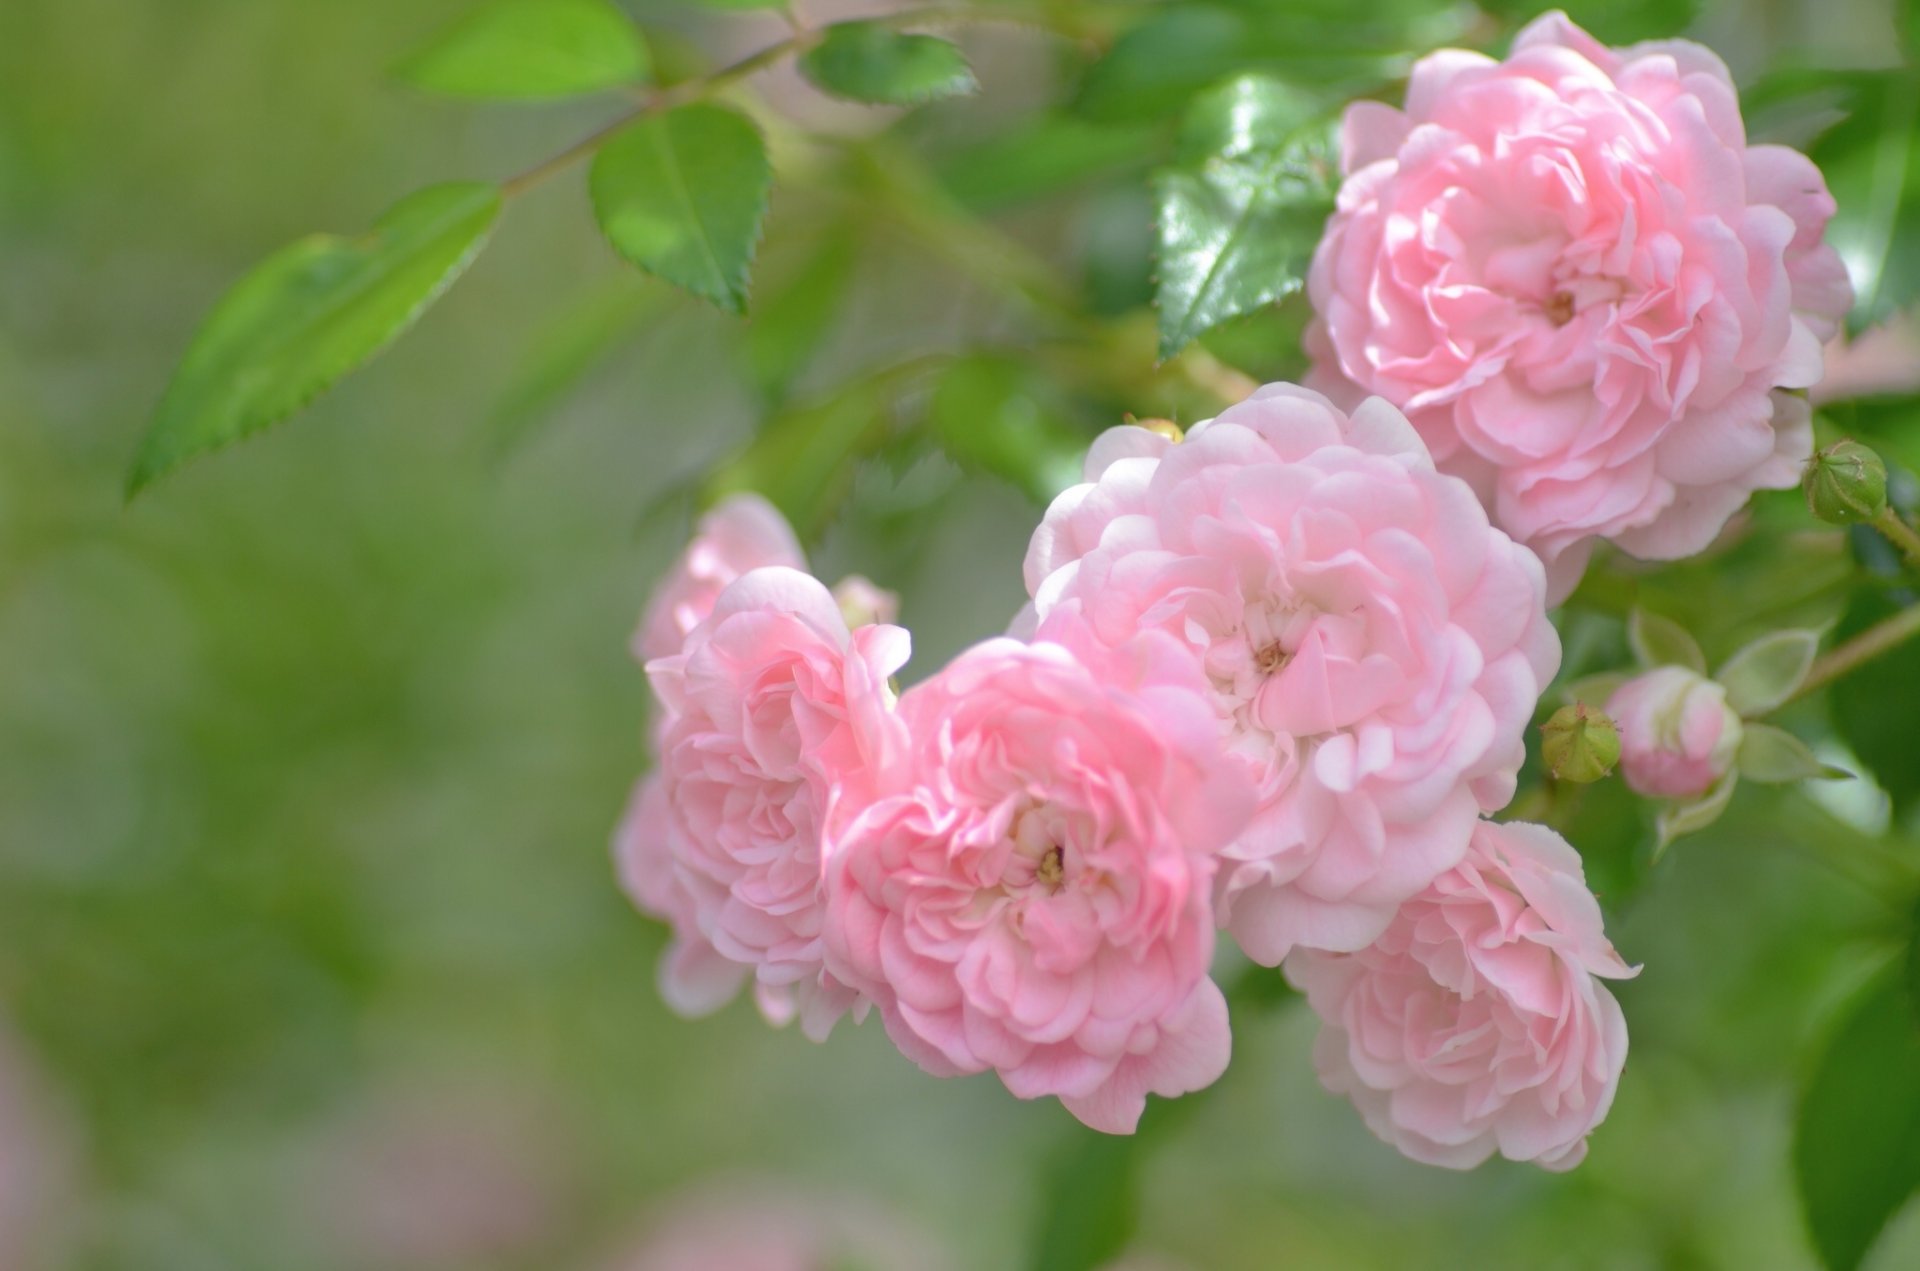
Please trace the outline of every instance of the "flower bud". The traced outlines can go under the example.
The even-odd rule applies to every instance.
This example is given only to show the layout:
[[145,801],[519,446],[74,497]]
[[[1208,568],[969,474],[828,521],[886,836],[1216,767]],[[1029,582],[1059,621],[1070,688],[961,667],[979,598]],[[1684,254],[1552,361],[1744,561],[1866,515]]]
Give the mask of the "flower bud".
[[1841,440],[1817,452],[1809,462],[1803,480],[1803,487],[1809,507],[1815,517],[1830,524],[1841,525],[1873,521],[1886,506],[1886,472],[1883,462],[1874,451],[1852,440]]
[[1607,715],[1582,703],[1576,703],[1559,709],[1543,727],[1542,755],[1555,780],[1586,784],[1607,777],[1621,756],[1620,736],[1613,722]]
[[832,594],[849,628],[853,629],[877,623],[894,623],[899,613],[899,597],[896,593],[879,587],[863,576],[855,574],[843,578],[834,586]]
[[1607,710],[1619,728],[1622,774],[1629,787],[1645,797],[1691,799],[1709,792],[1732,769],[1743,735],[1742,720],[1728,704],[1724,686],[1684,666],[1662,666],[1637,676],[1621,685],[1607,701]]

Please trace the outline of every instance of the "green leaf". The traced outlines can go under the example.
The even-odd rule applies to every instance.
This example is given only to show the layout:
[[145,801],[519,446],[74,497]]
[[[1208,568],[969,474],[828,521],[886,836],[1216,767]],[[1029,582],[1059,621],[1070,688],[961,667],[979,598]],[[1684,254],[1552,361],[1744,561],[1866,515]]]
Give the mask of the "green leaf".
[[619,286],[597,293],[530,340],[522,360],[516,366],[490,421],[496,454],[504,454],[515,448],[560,399],[639,327],[663,309],[674,294],[656,284],[637,285],[631,275],[619,275]]
[[1798,1192],[1815,1246],[1828,1271],[1850,1271],[1859,1266],[1888,1222],[1920,1186],[1920,1023],[1910,1008],[1897,964],[1878,974],[1848,1007],[1803,1091],[1796,1116],[1793,1162]]
[[1823,134],[1809,151],[1825,176],[1838,207],[1826,235],[1845,260],[1858,297],[1851,320],[1856,329],[1884,319],[1920,298],[1920,72],[1903,70],[1854,72],[1847,78],[1849,117]]
[[500,0],[468,17],[400,66],[395,73],[420,89],[477,98],[534,99],[562,97],[646,82],[651,70],[647,49],[637,29],[611,0]]
[[1617,44],[1684,34],[1699,12],[1699,0],[1482,0],[1480,7],[1491,14],[1515,22],[1526,21],[1548,10],[1561,9],[1602,43]]
[[948,455],[964,468],[981,471],[1010,482],[1043,508],[1062,490],[1079,481],[1089,437],[1051,409],[1033,375],[1022,360],[982,355],[958,361],[943,374],[928,408],[931,433]]
[[1750,718],[1764,715],[1786,702],[1800,686],[1811,669],[1821,639],[1818,630],[1784,630],[1765,635],[1735,652],[1720,669],[1715,678],[1726,688],[1728,705],[1739,715]]
[[1737,783],[1737,774],[1729,773],[1704,795],[1691,801],[1667,804],[1656,817],[1656,843],[1654,855],[1657,860],[1672,842],[1685,835],[1705,829],[1719,819],[1728,806]]
[[[1920,746],[1915,743],[1913,703],[1920,700],[1920,643],[1908,642],[1878,656],[1859,672],[1836,680],[1826,690],[1833,722],[1842,740],[1889,796],[1896,816],[1903,815],[1920,799]],[[1835,643],[1841,643],[1901,609],[1899,604],[1874,590],[1862,588],[1853,598],[1835,631]]]
[[1179,139],[1179,159],[1196,164],[1212,158],[1236,158],[1279,150],[1316,116],[1320,104],[1311,96],[1272,75],[1247,72],[1201,93],[1193,102],[1182,121]]
[[1049,114],[1026,120],[1018,128],[945,154],[938,162],[938,174],[952,197],[975,213],[1001,210],[1066,190],[1096,178],[1120,176],[1146,168],[1165,133],[1159,124],[1106,126],[1067,115]]
[[1629,616],[1627,636],[1629,645],[1637,661],[1644,667],[1650,668],[1671,665],[1681,666],[1704,675],[1707,669],[1705,656],[1691,634],[1676,622],[1636,607]]
[[1908,1003],[1915,1020],[1916,1026],[1920,1026],[1920,904],[1916,904],[1912,918],[1905,961],[1905,985]]
[[1161,358],[1170,357],[1215,324],[1272,303],[1304,287],[1305,271],[1333,203],[1338,160],[1328,131],[1313,128],[1274,152],[1211,160],[1197,169],[1165,169],[1154,178],[1158,241],[1157,307]]
[[762,139],[753,124],[733,110],[696,103],[638,122],[603,145],[593,165],[589,185],[600,226],[614,247],[637,266],[737,314],[745,311],[749,274],[773,177]]
[[852,382],[822,400],[784,412],[770,420],[744,449],[718,467],[710,476],[702,495],[706,503],[740,490],[756,490],[780,508],[803,538],[817,538],[839,511],[864,460],[880,451],[895,436],[895,400],[903,385],[925,369],[920,363],[907,363]]
[[483,246],[502,205],[499,191],[491,185],[456,182],[419,191],[392,207],[367,234],[352,238],[315,234],[271,256],[230,290],[200,328],[167,390],[131,467],[128,484],[129,497],[187,458],[217,448],[284,419],[398,337],[463,272]]
[[837,229],[826,236],[794,274],[777,287],[765,290],[745,333],[744,354],[749,373],[764,399],[775,404],[784,398],[792,382],[827,335],[847,293],[856,263],[856,244],[850,232]]
[[962,52],[952,42],[933,36],[901,33],[874,21],[850,21],[827,26],[823,40],[804,54],[798,65],[807,78],[828,94],[874,104],[909,105],[972,93],[979,86]]
[[1028,1265],[1033,1271],[1093,1271],[1114,1262],[1134,1236],[1137,1224],[1142,1135],[1116,1136],[1077,1129],[1065,1149],[1050,1162],[1040,1186],[1042,1201],[1038,1235]]
[[1766,724],[1749,722],[1744,727],[1736,765],[1741,778],[1761,783],[1776,784],[1825,777],[1839,779],[1853,775],[1823,763],[1800,738],[1785,730]]

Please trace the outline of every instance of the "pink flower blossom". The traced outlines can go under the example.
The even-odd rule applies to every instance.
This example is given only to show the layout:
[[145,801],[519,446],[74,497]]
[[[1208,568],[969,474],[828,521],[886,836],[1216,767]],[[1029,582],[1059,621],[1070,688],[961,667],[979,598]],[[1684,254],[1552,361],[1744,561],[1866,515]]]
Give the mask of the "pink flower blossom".
[[1274,966],[1294,944],[1354,951],[1378,937],[1399,905],[1461,859],[1477,815],[1511,800],[1531,712],[1559,662],[1558,639],[1545,617],[1540,562],[1495,529],[1465,483],[1434,471],[1423,444],[1395,409],[1375,398],[1347,417],[1315,392],[1272,384],[1175,442],[1140,428],[1114,428],[1096,442],[1087,458],[1087,482],[1058,496],[1034,536],[1025,566],[1033,613],[1043,618],[1065,604],[1081,607],[1098,639],[1118,644],[1144,628],[1166,633],[1203,662],[1230,760],[1259,790],[1258,814],[1223,854],[1218,901],[1223,921],[1253,959]]
[[1732,769],[1743,735],[1742,721],[1727,703],[1725,687],[1683,666],[1662,666],[1632,678],[1613,692],[1605,708],[1616,724],[1621,740],[1621,771],[1626,782],[1635,792],[1651,797],[1686,799],[1706,793]]
[[1701,551],[1754,490],[1793,486],[1811,443],[1804,430],[1775,421],[1771,390],[1812,386],[1822,377],[1821,347],[1852,303],[1840,257],[1822,238],[1835,203],[1807,157],[1779,145],[1748,146],[1733,81],[1712,51],[1680,40],[1608,49],[1556,12],[1522,30],[1504,63],[1458,49],[1438,52],[1415,64],[1403,110],[1369,101],[1348,108],[1343,131],[1345,183],[1310,270],[1309,291],[1319,318],[1309,337],[1322,388],[1383,395],[1405,409],[1443,469],[1472,480],[1500,526],[1548,561],[1555,599],[1571,591],[1597,538],[1647,559],[1675,559]]
[[1217,728],[1199,671],[1187,649],[1157,632],[1112,649],[1099,644],[1068,611],[1043,627],[1033,645],[1000,638],[977,646],[902,696],[898,712],[912,740],[875,801],[838,833],[828,850],[828,963],[835,974],[874,1001],[895,1044],[928,1071],[944,1077],[993,1069],[1018,1098],[1055,1095],[1086,1124],[1112,1134],[1133,1131],[1149,1092],[1170,1096],[1205,1087],[1223,1072],[1231,1047],[1225,1000],[1208,976],[1215,926],[1208,901],[1215,854],[1243,826],[1252,798],[1238,769],[1218,762]]
[[700,519],[695,535],[653,593],[633,638],[633,653],[642,663],[678,653],[686,636],[705,619],[723,589],[747,571],[769,565],[805,570],[806,557],[786,519],[759,494],[739,493],[720,501]]
[[1416,1161],[1457,1169],[1471,1168],[1495,1153],[1557,1171],[1571,1168],[1586,1156],[1587,1138],[1610,1108],[1628,1048],[1624,1017],[1612,994],[1594,978],[1633,976],[1605,938],[1600,908],[1586,886],[1578,855],[1562,838],[1542,825],[1479,823],[1466,859],[1404,907],[1378,942],[1354,954],[1296,950],[1284,967],[1322,1022],[1314,1056],[1324,1086],[1351,1099],[1373,1133]]
[[861,805],[874,773],[896,743],[889,678],[908,658],[908,634],[897,626],[871,625],[850,633],[831,593],[815,579],[792,569],[770,567],[750,571],[728,586],[678,654],[648,662],[648,676],[668,710],[657,783],[643,783],[620,842],[622,872],[637,903],[674,923],[676,934],[663,974],[670,1003],[693,1014],[723,1003],[738,978],[724,964],[753,968],[762,1012],[779,1024],[798,1011],[808,1035],[822,1038],[853,1000],[843,986],[821,972],[821,848],[833,818]]

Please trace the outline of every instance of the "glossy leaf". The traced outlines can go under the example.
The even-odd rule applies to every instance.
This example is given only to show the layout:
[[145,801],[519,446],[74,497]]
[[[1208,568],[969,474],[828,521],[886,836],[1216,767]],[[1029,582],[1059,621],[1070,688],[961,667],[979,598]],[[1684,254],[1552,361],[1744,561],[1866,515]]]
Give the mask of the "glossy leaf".
[[604,144],[593,165],[590,183],[595,212],[609,241],[633,264],[735,313],[745,312],[750,269],[771,187],[771,169],[760,134],[749,120],[729,109],[696,103],[640,121]]
[[1920,71],[1904,70],[1854,72],[1841,81],[1847,91],[1842,103],[1848,118],[1826,131],[1810,149],[1836,199],[1837,210],[1826,234],[1845,259],[1857,293],[1852,321],[1856,327],[1868,325],[1904,308],[1920,297]]
[[[1859,671],[1838,679],[1826,690],[1833,722],[1843,741],[1890,798],[1896,815],[1902,815],[1920,799],[1920,745],[1915,744],[1914,703],[1920,700],[1920,643],[1909,642],[1880,655]],[[1863,589],[1855,595],[1833,636],[1839,644],[1899,610],[1895,601],[1872,590]]]
[[1876,976],[1848,1007],[1802,1093],[1796,1117],[1793,1162],[1797,1187],[1814,1244],[1828,1271],[1850,1271],[1859,1266],[1892,1216],[1904,1206],[1920,1184],[1920,1023],[1910,1008],[1900,967],[1895,965]]
[[1277,151],[1209,161],[1201,167],[1164,170],[1154,180],[1158,241],[1158,271],[1156,291],[1161,357],[1170,357],[1215,324],[1273,303],[1303,287],[1308,264],[1332,205],[1338,164],[1331,138],[1323,129],[1303,133]]
[[1179,138],[1179,157],[1186,162],[1203,162],[1212,158],[1237,158],[1278,150],[1311,121],[1320,108],[1317,100],[1281,79],[1263,73],[1249,73],[1235,77],[1198,95],[1183,118]]
[[501,0],[473,14],[397,68],[397,75],[420,88],[453,95],[482,98],[533,99],[561,97],[646,82],[651,70],[647,49],[638,30],[612,0]]
[[1637,661],[1645,668],[1678,665],[1705,675],[1707,667],[1705,656],[1691,634],[1676,622],[1637,607],[1628,618],[1628,643]]
[[1809,630],[1784,630],[1759,638],[1734,653],[1716,674],[1716,679],[1726,688],[1728,705],[1744,718],[1763,715],[1787,701],[1807,677],[1819,647],[1820,632]]
[[928,409],[932,434],[948,455],[963,467],[1008,480],[1043,508],[1057,493],[1081,479],[1081,464],[1090,438],[1050,409],[1023,363],[1012,359],[983,356],[958,361],[943,374]]
[[282,420],[397,338],[467,267],[484,244],[501,208],[500,193],[491,185],[458,182],[424,189],[397,203],[367,234],[351,238],[320,234],[300,240],[267,259],[229,291],[200,328],[166,392],[133,463],[127,487],[130,496],[185,459],[219,447]]
[[822,40],[802,56],[798,66],[810,81],[831,95],[874,104],[909,105],[972,93],[979,86],[959,47],[940,37],[899,32],[877,22],[853,21],[828,26]]

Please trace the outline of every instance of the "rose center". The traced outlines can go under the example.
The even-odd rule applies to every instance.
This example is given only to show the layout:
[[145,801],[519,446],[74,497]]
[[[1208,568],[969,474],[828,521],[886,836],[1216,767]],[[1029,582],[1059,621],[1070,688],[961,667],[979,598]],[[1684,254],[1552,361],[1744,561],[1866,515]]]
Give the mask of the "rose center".
[[1257,671],[1263,675],[1271,675],[1283,668],[1289,660],[1289,655],[1280,642],[1274,641],[1260,648],[1255,654],[1254,661]]
[[1573,296],[1565,290],[1554,293],[1543,308],[1543,314],[1557,327],[1565,326],[1575,314],[1575,302]]
[[1040,883],[1048,888],[1050,892],[1057,892],[1064,881],[1063,849],[1058,844],[1049,847],[1036,866],[1036,877]]

